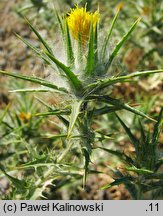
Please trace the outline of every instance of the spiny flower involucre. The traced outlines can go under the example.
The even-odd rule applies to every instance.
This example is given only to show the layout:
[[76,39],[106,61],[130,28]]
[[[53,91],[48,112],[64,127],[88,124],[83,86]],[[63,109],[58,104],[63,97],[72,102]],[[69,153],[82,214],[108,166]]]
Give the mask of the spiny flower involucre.
[[86,10],[86,6],[81,8],[77,7],[79,6],[77,4],[76,8],[71,9],[70,13],[68,13],[68,17],[66,18],[67,20],[68,26],[73,37],[76,41],[80,37],[82,44],[84,44],[88,41],[89,37],[90,28],[92,25],[95,31],[95,29],[97,24],[98,24],[100,17],[100,15],[98,11],[93,12],[95,13],[87,12]]

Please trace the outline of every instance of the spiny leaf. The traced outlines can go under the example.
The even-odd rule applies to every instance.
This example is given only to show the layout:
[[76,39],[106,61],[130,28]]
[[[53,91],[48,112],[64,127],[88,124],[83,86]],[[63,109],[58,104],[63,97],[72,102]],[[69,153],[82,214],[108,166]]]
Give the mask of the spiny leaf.
[[54,107],[53,107],[41,99],[37,97],[35,97],[39,102],[47,108],[48,108],[49,111],[54,111]]
[[[40,57],[42,58],[40,59],[43,59],[47,64],[53,66],[51,67],[55,67],[53,65],[54,60],[53,60],[46,55],[48,54],[35,47],[27,41],[27,40],[16,34],[17,37],[21,40],[30,48]],[[51,53],[48,52],[49,56]],[[56,62],[55,64],[57,65]],[[53,57],[53,54],[52,55]]]
[[82,35],[78,34],[78,42],[77,53],[77,57],[78,65],[80,65],[80,67],[83,63],[83,49],[82,45],[81,36]]
[[25,189],[26,191],[26,182],[24,180],[20,180],[14,177],[13,177],[6,172],[2,167],[1,165],[0,168],[0,169],[4,174],[13,184],[19,191],[20,189],[24,191]]
[[70,113],[70,111],[68,110],[55,110],[53,111],[40,113],[36,113],[35,116],[45,116],[58,115],[69,115]]
[[146,179],[161,179],[159,180],[163,179],[163,173],[154,173],[144,176]]
[[145,132],[142,125],[141,121],[139,120],[140,129],[141,135],[141,139],[143,143],[146,143],[146,137]]
[[88,172],[88,168],[90,160],[90,155],[86,148],[83,148],[83,152],[85,160],[84,169],[83,183],[83,187],[85,187],[87,176]]
[[53,140],[60,138],[67,137],[67,134],[61,134],[55,135],[51,135],[47,134],[49,135],[44,136],[49,139],[55,139]]
[[85,76],[88,77],[86,76],[91,76],[95,66],[95,56],[94,41],[94,31],[93,26],[92,24],[90,31],[89,43],[88,54],[87,59],[87,63],[85,71]]
[[[68,136],[69,135],[65,134],[51,135],[48,134],[44,137],[48,138],[53,139],[63,138]],[[76,138],[82,138],[82,136],[78,135],[74,136],[71,136],[71,139]]]
[[113,182],[109,184],[107,184],[100,188],[103,190],[107,189],[113,186],[122,184],[125,183],[123,184],[130,182],[132,179],[129,177],[124,177],[117,179]]
[[97,82],[91,84],[86,87],[86,91],[90,90],[91,94],[97,92],[102,89],[104,88],[115,84],[118,83],[128,82],[131,81],[132,78],[137,77],[153,74],[158,73],[162,73],[163,71],[163,69],[159,69],[161,70],[154,70],[138,72],[135,72],[128,75],[115,77],[107,78],[102,80],[98,80]]
[[163,108],[162,106],[160,113],[159,114],[158,121],[155,125],[152,137],[152,145],[156,145],[158,141],[159,135],[160,134],[163,121],[162,119],[163,113]]
[[161,180],[156,182],[154,181],[148,184],[142,186],[145,186],[143,188],[143,192],[145,192],[157,189],[158,188],[160,188],[161,191],[163,186],[163,181]]
[[3,112],[2,116],[0,116],[0,125],[2,123],[5,116],[11,104],[10,102],[5,108]]
[[65,29],[65,34],[66,42],[65,40],[66,46],[67,60],[68,65],[72,68],[74,64],[74,55],[72,45],[70,34],[68,24],[66,20],[65,27],[66,31]]
[[55,10],[56,17],[59,24],[60,29],[63,37],[64,37],[64,27],[63,20],[59,13]]
[[34,88],[20,89],[10,90],[9,92],[15,93],[30,92],[54,92],[61,93],[61,92],[63,89],[63,92],[62,93],[65,94],[66,93],[66,89],[58,87],[59,88],[57,89],[61,89],[61,91],[60,90],[59,91],[55,89],[41,88]]
[[124,109],[129,111],[135,114],[139,115],[148,119],[155,122],[156,121],[142,112],[132,107],[127,104],[126,104],[121,101],[117,99],[112,98],[108,96],[100,96],[96,95],[98,96],[94,95],[96,96],[91,96],[88,98],[97,99],[104,102],[112,105],[115,106],[120,109]]
[[110,37],[112,33],[114,27],[118,17],[120,10],[117,10],[117,12],[111,24],[110,28],[106,37],[104,41],[103,47],[102,50],[102,60],[104,61],[105,60],[106,50],[108,43],[110,39]]
[[[133,198],[133,199],[137,199],[137,189],[135,184],[134,179],[132,179],[131,175],[130,177],[128,172],[129,181],[125,181],[124,183],[126,188],[130,193]],[[111,167],[109,167],[112,171],[114,174],[115,175],[120,178],[120,179],[125,177],[121,172],[120,170],[114,169]]]
[[145,169],[141,168],[143,169],[139,169],[135,167],[126,167],[126,170],[131,171],[136,173],[145,175],[146,174],[152,174],[153,172],[153,171]]
[[65,92],[67,91],[63,88],[60,88],[57,86],[53,84],[52,83],[40,78],[27,76],[15,73],[12,73],[5,71],[0,70],[0,73],[5,75],[17,78],[28,81],[42,85],[50,88],[55,89],[59,91]]
[[133,160],[128,156],[125,154],[119,151],[115,150],[113,150],[101,147],[97,147],[107,152],[116,156],[121,160],[130,164],[134,164]]
[[26,168],[34,166],[33,167],[36,165],[41,166],[41,165],[44,166],[49,166],[52,164],[49,165],[49,163],[47,163],[47,156],[46,155],[42,155],[40,156],[38,158],[38,156],[34,159],[31,161],[21,165],[16,168],[20,169],[25,168],[26,166]]
[[[35,98],[42,104],[48,108],[49,112],[53,112],[54,110],[54,108],[39,98],[37,97]],[[62,116],[57,114],[57,116],[63,123],[67,128],[69,126],[69,122],[66,120],[68,119],[66,119]],[[56,113],[56,110],[55,111]]]
[[138,18],[135,22],[131,27],[129,30],[118,43],[111,54],[109,60],[106,65],[106,70],[108,69],[114,59],[118,53],[120,49],[126,41],[136,27],[139,22],[140,22],[141,18]]
[[[155,120],[142,112],[138,110],[133,107],[129,106],[129,105],[124,103],[120,101],[118,102],[120,102],[120,106],[121,108],[129,111],[137,115],[139,115],[148,119],[155,122]],[[114,104],[115,100],[113,103],[111,102],[113,104]]]
[[103,174],[105,172],[94,170],[90,170],[89,168],[89,173],[92,174]]
[[46,188],[40,187],[42,188],[35,188],[34,192],[31,196],[30,198],[29,196],[29,200],[35,200],[43,196],[42,194],[45,189]]
[[120,118],[116,113],[116,116],[123,127],[130,139],[134,146],[137,152],[138,149],[139,143],[139,142],[135,136],[133,135],[131,131]]
[[93,110],[93,114],[94,116],[106,114],[114,112],[119,110],[122,108],[115,106],[105,106],[105,107],[97,109],[95,109]]
[[38,38],[39,40],[44,46],[48,52],[52,54],[52,50],[47,43],[42,37],[39,33],[33,26],[27,18],[25,18],[26,21],[32,30]]
[[49,58],[61,69],[63,70],[67,77],[67,78],[69,81],[71,85],[76,91],[78,94],[79,92],[79,91],[83,89],[82,84],[80,80],[78,78],[69,68],[70,67],[68,67],[55,58],[54,55],[52,55],[48,53],[46,53]]
[[96,139],[101,142],[104,140],[113,140],[113,139],[109,133],[108,135],[97,131],[95,133],[95,139]]
[[95,57],[95,62],[98,62],[98,27],[97,23],[95,27],[94,39],[94,43]]
[[18,38],[30,48],[37,54],[37,56],[41,57],[41,59],[42,59],[49,65],[50,64],[51,66],[51,62],[41,50],[36,47],[35,47],[25,39],[20,36],[21,35],[15,34]]
[[68,131],[68,137],[70,137],[73,129],[75,125],[77,118],[80,112],[80,108],[82,103],[82,101],[74,101],[72,105],[71,113],[70,117],[70,121]]

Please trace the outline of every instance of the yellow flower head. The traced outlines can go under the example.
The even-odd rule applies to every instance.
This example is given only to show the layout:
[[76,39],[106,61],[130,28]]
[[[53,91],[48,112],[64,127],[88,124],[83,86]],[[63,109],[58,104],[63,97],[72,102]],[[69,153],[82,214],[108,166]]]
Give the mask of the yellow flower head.
[[19,114],[19,118],[23,121],[28,122],[30,120],[31,116],[31,114],[29,113],[22,112],[20,113]]
[[96,26],[99,21],[100,17],[99,12],[97,11],[93,13],[89,12],[86,11],[86,5],[85,8],[79,8],[77,4],[76,8],[72,9],[71,10],[69,14],[68,12],[68,17],[66,18],[67,20],[68,26],[72,35],[74,38],[74,39],[78,40],[79,36],[81,36],[80,37],[82,44],[85,44],[86,40],[87,42],[89,38],[90,27],[93,26],[94,29],[94,31]]

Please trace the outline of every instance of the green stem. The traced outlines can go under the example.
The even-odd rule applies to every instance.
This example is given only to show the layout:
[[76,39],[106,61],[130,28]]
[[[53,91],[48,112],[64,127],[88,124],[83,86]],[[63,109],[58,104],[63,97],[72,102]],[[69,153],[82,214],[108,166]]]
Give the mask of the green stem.
[[139,178],[139,181],[137,185],[138,187],[137,200],[143,200],[143,193],[142,189],[141,180]]
[[62,161],[67,154],[71,148],[73,144],[73,143],[70,139],[69,141],[68,146],[66,150],[61,154],[57,161],[59,163]]

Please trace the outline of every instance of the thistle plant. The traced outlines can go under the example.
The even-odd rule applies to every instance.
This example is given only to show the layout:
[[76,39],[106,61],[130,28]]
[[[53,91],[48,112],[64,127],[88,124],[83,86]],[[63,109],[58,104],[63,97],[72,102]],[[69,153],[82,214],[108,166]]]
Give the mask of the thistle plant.
[[[95,144],[98,140],[111,138],[92,129],[92,121],[96,116],[109,113],[113,113],[119,110],[125,110],[139,116],[146,118],[151,121],[156,121],[149,116],[119,99],[111,97],[111,89],[116,83],[129,82],[138,77],[146,76],[152,74],[163,72],[163,70],[155,70],[136,72],[129,74],[122,71],[122,75],[111,75],[111,67],[115,58],[140,21],[140,17],[133,23],[128,31],[120,40],[113,49],[108,51],[110,41],[120,10],[118,9],[114,18],[110,24],[108,32],[103,41],[99,38],[100,27],[99,29],[100,15],[99,11],[94,12],[88,12],[86,6],[83,8],[76,7],[70,10],[66,17],[62,17],[56,11],[56,16],[61,32],[63,45],[65,52],[66,58],[65,62],[56,57],[53,49],[43,38],[27,18],[25,18],[27,23],[40,42],[41,48],[36,47],[24,38],[19,35],[16,36],[21,40],[36,53],[38,57],[42,59],[46,65],[51,66],[55,74],[61,78],[65,85],[60,85],[55,82],[33,76],[26,76],[19,73],[13,73],[0,70],[1,74],[13,77],[41,85],[41,88],[15,89],[14,93],[31,92],[49,92],[54,95],[59,95],[64,102],[64,107],[52,106],[41,100],[39,101],[47,108],[47,112],[36,113],[37,117],[57,116],[64,127],[58,135],[51,134],[47,136],[54,139],[61,138],[66,148],[53,158],[52,162],[47,164],[48,170],[44,170],[43,177],[37,179],[32,189],[27,196],[30,199],[35,199],[42,195],[46,184],[53,181],[56,176],[63,174],[58,167],[65,163],[65,170],[67,163],[67,156],[74,146],[78,147],[82,157],[82,166],[76,168],[76,173],[68,169],[63,173],[82,176],[83,178],[83,185],[85,185],[87,175],[90,171],[89,166],[91,159],[91,154]],[[103,107],[97,108],[97,103],[101,103]],[[8,175],[6,171],[2,170],[4,174]],[[39,166],[33,163],[31,166]]]
[[[33,98],[28,96],[24,93],[20,93],[18,98],[16,100],[15,98],[15,103],[12,107],[12,103],[7,106],[6,109],[5,114],[1,116],[3,117],[1,121],[2,127],[1,133],[2,131],[3,133],[1,136],[0,144],[2,145],[9,144],[10,144],[14,141],[11,139],[16,139],[18,144],[22,137],[25,141],[29,141],[31,138],[34,139],[41,136],[38,132],[38,129],[41,124],[43,119],[39,117],[40,118],[32,118],[33,114],[38,112],[39,108],[36,104]],[[12,112],[11,109],[15,109]],[[21,86],[23,85],[18,85]]]
[[135,149],[135,154],[133,157],[125,154],[125,153],[104,148],[101,147],[103,150],[114,155],[120,159],[124,165],[121,169],[111,169],[115,176],[115,180],[110,184],[103,186],[103,189],[105,189],[115,185],[124,184],[130,193],[133,199],[155,199],[162,198],[163,194],[162,193],[162,189],[163,183],[162,179],[163,175],[161,171],[161,167],[163,163],[162,152],[160,152],[158,147],[159,141],[159,137],[161,132],[162,126],[163,121],[162,120],[163,108],[162,108],[158,117],[158,121],[154,124],[153,131],[146,132],[143,127],[141,122],[139,122],[140,126],[140,132],[141,134],[139,139],[136,137],[118,115],[116,115],[120,123],[124,129],[130,140]]

